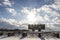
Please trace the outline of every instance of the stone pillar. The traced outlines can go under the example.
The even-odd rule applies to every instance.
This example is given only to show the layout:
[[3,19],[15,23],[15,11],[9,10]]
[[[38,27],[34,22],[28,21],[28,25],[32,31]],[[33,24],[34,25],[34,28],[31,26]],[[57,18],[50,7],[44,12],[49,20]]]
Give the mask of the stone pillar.
[[56,37],[59,38],[59,33],[58,34],[57,32]]
[[0,36],[4,34],[3,33],[1,30],[0,35]]
[[54,33],[54,37],[55,37],[59,38],[59,33]]
[[40,38],[41,37],[41,33],[38,33],[38,37]]
[[[41,33],[38,33],[38,37],[40,38],[41,37]],[[41,32],[41,29],[38,29],[38,32]]]
[[27,33],[22,33],[22,37],[26,37],[27,35]]

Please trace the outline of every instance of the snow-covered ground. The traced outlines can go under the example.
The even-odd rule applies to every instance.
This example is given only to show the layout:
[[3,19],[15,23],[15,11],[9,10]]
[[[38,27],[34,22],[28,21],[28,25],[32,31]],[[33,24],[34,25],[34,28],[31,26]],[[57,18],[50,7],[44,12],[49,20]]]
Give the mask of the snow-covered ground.
[[13,36],[12,37],[0,38],[0,40],[20,40],[19,37]]
[[[42,40],[40,38],[36,37],[32,37],[28,38],[28,37],[21,39],[19,38],[21,37],[15,36],[10,36],[12,37],[0,38],[0,40]],[[49,38],[43,38],[46,40],[60,40],[60,39],[56,38],[52,38],[48,37]]]

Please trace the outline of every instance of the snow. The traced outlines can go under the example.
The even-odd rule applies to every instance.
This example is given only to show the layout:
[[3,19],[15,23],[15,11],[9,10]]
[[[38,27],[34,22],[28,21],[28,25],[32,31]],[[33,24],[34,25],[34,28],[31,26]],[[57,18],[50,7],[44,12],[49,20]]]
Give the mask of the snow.
[[19,40],[19,37],[11,36],[13,37],[8,37],[0,39],[1,40]]
[[[41,40],[41,39],[37,37],[38,38],[35,37],[31,38],[33,37],[28,38],[28,37],[21,39],[20,38],[19,36],[13,36],[4,38],[1,39],[0,37],[0,40],[37,40]],[[46,40],[60,40],[60,37],[59,39],[57,38],[51,38],[47,37],[49,38],[43,38]]]
[[6,35],[2,36],[0,36],[0,39],[5,38],[8,36]]

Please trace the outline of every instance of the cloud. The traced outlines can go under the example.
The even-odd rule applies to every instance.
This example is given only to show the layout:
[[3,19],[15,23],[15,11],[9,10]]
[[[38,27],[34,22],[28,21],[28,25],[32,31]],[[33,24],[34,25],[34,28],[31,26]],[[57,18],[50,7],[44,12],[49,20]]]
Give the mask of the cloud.
[[26,21],[27,19],[28,23],[32,23],[36,21],[35,15],[36,17],[35,13],[36,15],[36,11],[35,10],[37,9],[33,9],[29,10],[28,8],[24,8],[20,11],[23,13],[27,14]]
[[17,21],[15,19],[11,19],[1,18],[0,21],[3,22],[1,21],[5,22],[9,23],[9,24],[17,26]]
[[[60,24],[46,24],[46,29],[44,30],[49,31],[60,31]],[[52,30],[49,30],[50,29]]]
[[12,7],[12,5],[10,1],[8,0],[4,0],[4,2],[2,2],[3,4],[8,6]]
[[44,17],[45,20],[50,21],[49,17],[50,16],[46,15]]
[[22,8],[24,9],[20,11],[27,14],[29,14],[29,12],[28,8]]
[[[56,11],[49,7],[52,7],[49,5],[45,5],[39,8],[36,8],[30,9],[27,7],[26,9],[25,7],[20,11],[23,13],[27,14],[26,19],[23,21],[26,21],[27,19],[28,23],[59,23],[57,22],[56,22],[56,18],[60,17],[60,14]],[[43,16],[41,16],[41,14],[43,14],[45,15]],[[44,14],[44,13],[45,13],[46,14]],[[40,14],[40,15],[39,16],[39,14]],[[49,15],[50,15],[50,16],[49,17]],[[58,18],[58,20],[59,20],[59,19]],[[41,13],[41,12],[42,12],[42,13]]]
[[53,0],[56,2],[60,2],[60,0]]
[[10,12],[14,17],[16,14],[16,12],[14,8],[12,8],[13,6],[11,5],[15,3],[14,2],[10,0],[3,0],[2,4],[6,6],[7,11]]
[[[48,4],[48,5],[46,5],[48,3],[49,0],[47,1],[47,0],[45,0],[47,3],[37,8],[32,8],[31,10],[29,7],[23,7],[23,9],[22,10],[20,9],[22,13],[25,13],[21,15],[21,18],[24,15],[25,18],[24,18],[24,20],[21,20],[21,21],[17,21],[15,19],[6,19],[6,18],[2,18],[2,19],[0,19],[0,24],[1,26],[5,26],[5,27],[7,26],[8,27],[9,26],[10,27],[11,26],[11,29],[12,27],[18,27],[18,28],[21,28],[20,26],[20,24],[23,24],[23,23],[30,23],[30,24],[34,24],[34,23],[45,23],[46,24],[47,23],[48,24],[52,23],[52,24],[60,24],[60,21],[59,21],[60,19],[58,17],[60,17],[60,13],[57,11],[60,10],[60,1],[59,0],[55,0],[55,2],[53,4]],[[4,5],[9,6],[10,8],[6,8],[8,12],[14,16],[17,14],[16,10],[14,8],[12,8],[12,2],[8,0],[4,0],[4,2],[2,2]],[[49,26],[50,30],[53,30],[53,29],[50,28],[54,28],[54,25],[51,25],[51,27],[50,27],[50,25],[48,25]],[[25,27],[22,27],[22,28],[25,28]],[[15,3],[13,2],[13,4]],[[26,16],[25,16],[26,13]],[[16,18],[18,19],[17,17]],[[20,15],[18,17],[19,17]],[[44,15],[42,16],[42,15]],[[1,22],[1,21],[3,21]],[[57,28],[55,27],[55,28]],[[51,0],[52,1],[52,0]],[[0,4],[1,5],[1,4]],[[33,6],[34,6],[34,5]],[[38,6],[38,5],[37,5]],[[31,6],[32,7],[32,6]],[[18,11],[18,10],[17,10]],[[54,30],[55,30],[55,29]]]
[[[60,2],[55,2],[54,4],[50,5],[45,5],[37,9],[37,13],[38,11],[41,15],[43,12],[44,16],[46,15],[47,17],[43,19],[46,19],[47,21],[47,19],[51,21],[49,22],[52,22],[58,24],[60,23],[59,21],[60,19],[57,17],[60,17],[60,13],[57,11],[60,10],[60,4],[59,6]],[[55,17],[53,18],[51,19],[51,17]],[[53,11],[53,9],[54,9],[54,10]],[[41,12],[42,12],[42,13],[41,14]],[[46,14],[44,14],[44,13],[45,13]],[[49,16],[48,17],[48,15],[49,15]]]
[[11,8],[6,8],[8,12],[9,12],[14,16],[15,16],[17,12],[16,13],[15,9]]
[[12,4],[14,4],[14,2],[9,0],[4,0],[2,3],[7,6],[12,7]]
[[9,29],[19,29],[24,30],[22,29],[27,29],[29,28],[25,25],[22,25],[20,21],[16,21],[15,19],[12,19],[0,18],[0,28],[2,28],[6,29],[4,28]]
[[58,17],[55,21],[55,23],[59,23],[60,25],[60,19]]
[[0,7],[2,5],[0,2]]
[[49,6],[57,10],[60,10],[60,2],[55,2],[54,4],[50,5]]
[[38,13],[36,8],[31,9],[27,8],[24,8],[20,11],[23,13],[27,14],[25,21],[27,20],[28,22],[26,23],[32,23],[43,22],[44,20],[45,19],[41,16],[37,15],[37,13]]
[[[53,16],[60,16],[59,13],[57,11],[55,11],[50,8],[50,5],[44,5],[44,6],[42,6],[42,7],[37,9],[38,12],[41,12],[42,11],[51,15],[53,15]],[[52,5],[51,6],[52,6]],[[53,7],[52,8],[53,8]]]

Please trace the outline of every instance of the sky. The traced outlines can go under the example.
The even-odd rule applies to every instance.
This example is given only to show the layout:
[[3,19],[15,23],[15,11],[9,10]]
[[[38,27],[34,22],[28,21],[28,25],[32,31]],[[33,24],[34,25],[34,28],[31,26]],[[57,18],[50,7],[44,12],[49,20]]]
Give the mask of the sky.
[[[25,28],[26,30],[27,26],[25,26],[25,27],[20,24],[42,24],[40,23],[44,24],[47,24],[48,29],[49,28],[53,28],[53,30],[57,29],[57,31],[60,27],[59,28],[60,24],[59,26],[60,22],[60,0],[0,0],[0,27],[2,28],[15,29],[13,28],[24,29]],[[52,24],[54,25],[51,25]]]

